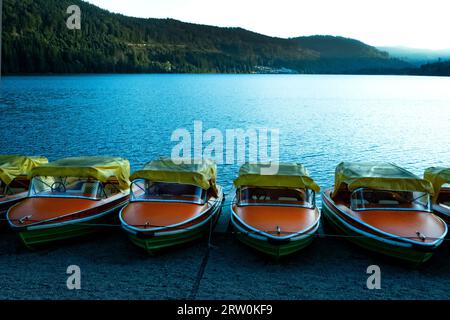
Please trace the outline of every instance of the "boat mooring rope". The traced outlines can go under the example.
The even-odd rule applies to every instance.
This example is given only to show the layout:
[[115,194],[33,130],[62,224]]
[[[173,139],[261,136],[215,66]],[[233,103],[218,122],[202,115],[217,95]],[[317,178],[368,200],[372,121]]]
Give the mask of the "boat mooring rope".
[[[311,235],[311,237],[320,238],[356,238],[354,239],[363,238],[368,238],[365,236],[336,234],[322,233],[319,231]],[[76,223],[76,225],[81,226],[95,227],[102,228],[122,228],[122,224],[107,223],[103,224],[99,223]],[[210,223],[208,239],[208,246],[213,247],[212,240],[214,232],[213,223]],[[389,237],[383,236],[382,239],[391,240],[399,240],[403,239],[416,240],[419,238],[417,237]],[[233,231],[230,233],[234,235],[241,234],[245,235],[250,234],[259,234],[258,232],[250,231],[247,232]],[[147,227],[160,228],[167,227],[165,226],[147,225]],[[291,232],[283,231],[283,233],[289,235],[294,234],[298,234],[295,232]],[[430,240],[435,241],[441,238],[435,238],[427,237],[426,240]],[[274,231],[261,231],[268,234],[273,233],[277,233]],[[139,225],[132,225],[135,227],[143,227],[145,226]],[[0,219],[0,221],[6,222],[8,219]],[[450,241],[448,238],[442,240],[445,241]],[[27,220],[33,222],[41,222],[39,221]],[[8,220],[12,222],[16,222],[16,220]]]

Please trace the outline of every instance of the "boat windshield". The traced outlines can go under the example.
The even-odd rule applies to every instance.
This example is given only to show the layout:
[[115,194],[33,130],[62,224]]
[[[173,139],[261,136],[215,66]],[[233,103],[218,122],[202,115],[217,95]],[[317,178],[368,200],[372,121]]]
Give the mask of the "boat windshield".
[[131,201],[152,202],[181,202],[199,204],[204,204],[207,199],[207,192],[201,188],[197,186],[173,183],[152,182],[144,179],[134,180],[131,187]]
[[363,188],[353,191],[351,198],[351,206],[352,210],[381,210],[385,209],[392,210],[396,210],[427,211],[431,211],[431,207],[430,194],[423,192],[400,191],[380,190],[376,190]]
[[315,208],[315,192],[309,189],[278,188],[266,188],[244,187],[238,191],[238,205],[242,206],[251,205],[267,205],[296,206],[310,208]]
[[102,183],[96,180],[87,178],[67,177],[34,177],[32,181],[29,193],[29,197],[47,197],[70,198],[82,198],[98,200],[107,197],[102,184]]

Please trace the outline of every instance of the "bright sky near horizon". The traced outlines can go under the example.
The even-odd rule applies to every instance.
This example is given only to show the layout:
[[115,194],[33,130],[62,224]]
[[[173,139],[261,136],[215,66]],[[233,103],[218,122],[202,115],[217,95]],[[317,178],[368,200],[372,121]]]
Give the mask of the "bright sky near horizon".
[[86,1],[110,11],[136,17],[153,18],[172,18],[188,22],[226,27],[239,27],[267,35],[281,37],[292,37],[317,34],[338,35],[357,39],[374,46],[402,46],[414,48],[437,49],[450,49],[450,1],[446,0],[294,0],[279,0],[275,1],[261,0],[150,0],[88,0]]

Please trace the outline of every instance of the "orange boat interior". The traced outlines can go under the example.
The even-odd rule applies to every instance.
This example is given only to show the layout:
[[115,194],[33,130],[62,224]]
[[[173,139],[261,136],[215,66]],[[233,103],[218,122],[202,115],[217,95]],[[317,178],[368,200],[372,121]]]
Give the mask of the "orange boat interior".
[[[436,216],[430,212],[419,210],[416,205],[412,204],[407,205],[403,203],[401,206],[393,208],[386,208],[394,202],[393,200],[387,201],[385,197],[378,204],[374,203],[366,204],[364,209],[352,210],[350,207],[350,202],[351,192],[339,192],[332,201],[336,207],[350,216],[374,228],[397,237],[401,237],[420,242],[432,242],[442,237],[446,230],[445,223]],[[324,192],[331,200],[331,194],[332,190],[328,190]],[[366,231],[370,232],[373,231],[368,228]],[[349,220],[346,222],[350,223],[353,221]]]

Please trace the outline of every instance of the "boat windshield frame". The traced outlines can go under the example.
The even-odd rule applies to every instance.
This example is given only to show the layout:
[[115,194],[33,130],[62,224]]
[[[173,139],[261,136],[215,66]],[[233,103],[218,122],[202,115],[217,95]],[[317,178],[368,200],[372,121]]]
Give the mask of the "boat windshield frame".
[[[316,193],[314,190],[307,188],[303,189],[299,188],[294,188],[272,187],[258,187],[245,186],[239,187],[236,191],[236,202],[237,206],[241,207],[252,206],[270,206],[289,207],[293,207],[311,209],[316,209]],[[241,201],[242,194],[241,196],[242,189],[250,189],[248,188],[258,189],[265,190],[263,189],[286,190],[305,190],[305,192],[311,196],[310,205],[304,204],[298,204],[293,201],[292,203],[287,203],[289,202],[284,203],[273,201],[275,202],[245,202]]]
[[[172,183],[160,182],[156,182],[145,179],[136,179],[131,182],[130,189],[130,203],[135,202],[133,203],[140,202],[149,202],[149,203],[153,202],[174,203],[182,203],[200,205],[205,205],[208,201],[208,194],[207,190],[205,190],[197,186],[184,184]],[[176,195],[167,195],[167,198],[163,198],[163,196],[155,196],[155,198],[150,198],[146,199],[140,198],[136,196],[135,191],[133,187],[137,187],[140,190],[145,194],[146,192],[146,183],[157,183],[169,185],[175,185],[192,187],[196,190],[201,192],[201,194],[198,201],[194,200],[189,200],[175,199]],[[144,188],[138,183],[144,183]],[[196,195],[189,195],[193,197]]]
[[[380,190],[363,187],[355,190],[351,193],[350,198],[350,209],[353,211],[381,211],[385,210],[394,211],[418,211],[432,213],[432,206],[431,195],[428,193],[420,191],[400,190],[390,190],[386,189]],[[412,204],[417,203],[418,200],[426,196],[427,198],[427,204],[420,204],[424,209],[416,208],[389,207],[387,204],[386,207],[366,208],[357,207],[354,202],[357,198],[354,196],[358,195],[361,197],[358,199],[364,199],[364,192],[366,190],[378,192],[406,192],[413,193],[415,192],[423,194],[419,197],[414,198],[409,202]]]
[[[85,196],[69,195],[65,194],[67,190],[67,188],[64,183],[60,181],[56,181],[52,184],[44,182],[41,176],[35,176],[31,181],[28,193],[28,198],[50,198],[73,199],[84,199],[89,200],[100,201],[108,198],[104,185],[101,181],[91,178],[69,177],[57,177],[49,176],[43,178],[63,179],[66,183],[68,178],[74,179],[78,179],[77,182],[86,182],[93,183],[97,184],[96,196],[88,197],[90,196]],[[49,187],[51,192],[53,191],[53,185],[58,184],[59,186],[64,185],[64,192],[56,193],[51,193],[47,194],[40,192],[36,192],[35,184],[38,180],[46,186]],[[94,192],[91,193],[94,194]]]

